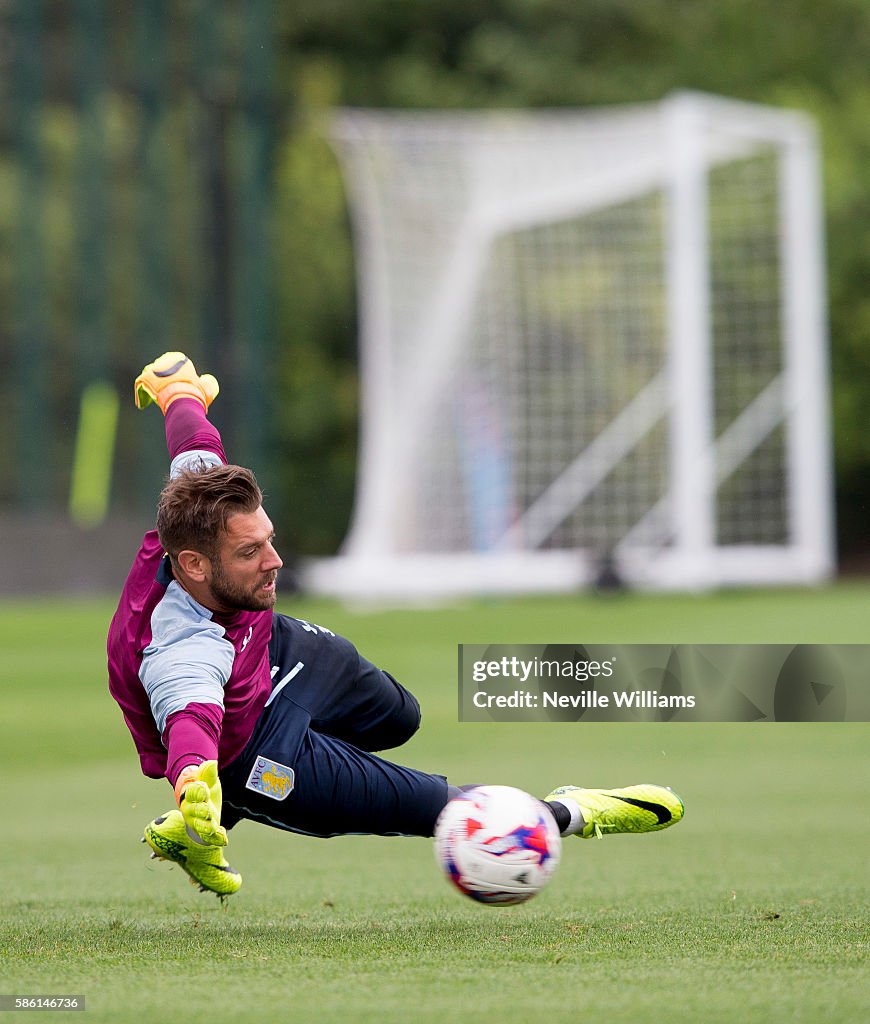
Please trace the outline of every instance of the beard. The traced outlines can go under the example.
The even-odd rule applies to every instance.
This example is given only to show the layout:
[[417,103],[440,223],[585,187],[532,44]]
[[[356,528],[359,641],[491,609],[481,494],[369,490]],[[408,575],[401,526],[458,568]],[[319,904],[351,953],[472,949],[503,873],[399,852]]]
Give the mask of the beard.
[[251,587],[242,586],[229,578],[218,559],[212,562],[212,578],[210,582],[210,589],[214,598],[224,607],[236,610],[253,611],[271,610],[276,601],[276,590],[262,592],[260,588],[265,584],[276,580],[277,572],[266,573]]

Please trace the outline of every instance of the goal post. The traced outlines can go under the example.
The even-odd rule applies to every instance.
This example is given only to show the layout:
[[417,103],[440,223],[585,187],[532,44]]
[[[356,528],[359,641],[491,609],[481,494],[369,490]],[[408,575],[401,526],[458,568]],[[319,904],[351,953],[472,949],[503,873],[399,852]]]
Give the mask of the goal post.
[[412,112],[341,110],[330,133],[344,173],[354,231],[360,302],[361,423],[357,494],[350,531],[339,555],[308,564],[305,581],[314,591],[348,597],[434,597],[475,593],[567,591],[592,584],[605,558],[635,587],[692,589],[738,584],[808,584],[827,579],[834,567],[823,237],[817,144],[813,124],[802,114],[693,93],[677,93],[656,104],[570,111]]

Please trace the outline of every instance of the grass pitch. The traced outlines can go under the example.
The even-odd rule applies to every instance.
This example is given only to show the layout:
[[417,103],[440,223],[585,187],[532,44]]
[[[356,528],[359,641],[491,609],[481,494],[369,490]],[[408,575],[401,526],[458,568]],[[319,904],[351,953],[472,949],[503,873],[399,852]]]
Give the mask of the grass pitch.
[[[146,820],[172,805],[169,787],[140,777],[131,741],[105,686],[104,641],[110,602],[0,604],[0,747],[4,820],[0,851],[0,994],[85,995],[87,1022],[123,1022],[140,1020],[434,1022],[469,1020],[651,1022],[855,1022],[870,1017],[870,908],[868,902],[870,727],[864,724],[459,724],[456,720],[456,643],[865,642],[870,589],[856,583],[816,592],[734,593],[705,597],[624,597],[480,603],[439,611],[355,612],[320,603],[285,604],[283,609],[339,630],[418,693],[424,710],[424,728],[395,758],[467,782],[500,782],[543,793],[560,783],[614,786],[649,780],[671,785],[686,799],[686,821],[663,834],[565,842],[562,864],[549,888],[525,907],[488,909],[464,900],[439,876],[428,840],[349,837],[320,842],[244,823],[233,832],[228,855],[245,876],[244,889],[224,907],[190,887],[181,870],[149,861],[137,839]],[[3,1020],[33,1019],[12,1011]]]

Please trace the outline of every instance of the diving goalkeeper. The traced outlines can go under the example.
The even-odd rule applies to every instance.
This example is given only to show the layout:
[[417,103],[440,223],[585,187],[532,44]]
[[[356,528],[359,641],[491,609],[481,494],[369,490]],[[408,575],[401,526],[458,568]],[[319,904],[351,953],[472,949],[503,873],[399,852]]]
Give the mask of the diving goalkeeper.
[[[199,887],[225,897],[238,891],[243,879],[224,857],[229,830],[243,818],[286,830],[324,837],[353,833],[431,836],[440,810],[457,791],[444,777],[401,766],[372,753],[400,746],[414,734],[420,723],[420,705],[406,688],[329,629],[274,612],[280,558],[261,492],[250,470],[227,462],[219,433],[206,416],[219,387],[212,375],[200,375],[183,352],[167,352],[145,367],[135,383],[135,404],[141,409],[154,402],[164,414],[171,472],[158,504],[156,529],[145,534],[126,581],[107,636],[109,689],[121,708],[146,776],[169,780],[176,806],[147,824],[143,835],[154,856],[177,862]],[[667,827],[683,817],[683,804],[669,789],[645,784],[612,791],[563,786],[544,800],[563,835],[598,836],[612,832],[649,832]]]

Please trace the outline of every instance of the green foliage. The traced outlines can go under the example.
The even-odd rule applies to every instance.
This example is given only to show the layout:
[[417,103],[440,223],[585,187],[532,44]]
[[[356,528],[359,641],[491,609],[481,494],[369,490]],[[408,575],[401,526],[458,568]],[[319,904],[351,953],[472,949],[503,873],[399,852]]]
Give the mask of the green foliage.
[[313,63],[294,79],[299,111],[292,130],[281,140],[276,158],[275,249],[279,280],[277,291],[277,322],[280,339],[277,373],[274,383],[281,397],[276,404],[276,431],[283,454],[272,481],[287,539],[295,551],[332,553],[346,531],[355,475],[358,408],[355,350],[356,344],[353,273],[343,190],[336,159],[325,139],[323,129],[334,89],[330,66]]

